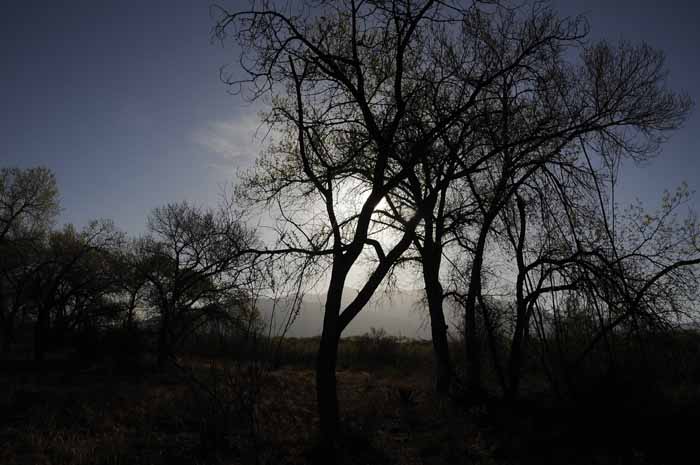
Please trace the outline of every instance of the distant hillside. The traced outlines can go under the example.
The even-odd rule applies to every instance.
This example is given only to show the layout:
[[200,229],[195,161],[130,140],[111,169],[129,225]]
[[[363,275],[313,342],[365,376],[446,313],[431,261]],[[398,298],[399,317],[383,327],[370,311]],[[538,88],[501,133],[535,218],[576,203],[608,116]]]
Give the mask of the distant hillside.
[[[384,329],[388,334],[417,339],[429,339],[430,335],[429,323],[427,317],[427,310],[421,300],[423,296],[423,290],[398,290],[388,295],[384,294],[375,295],[369,303],[343,332],[343,337],[363,334],[369,332],[371,327]],[[320,335],[323,321],[323,307],[325,300],[325,294],[309,294],[304,297],[299,314],[287,334],[292,337],[311,337]],[[280,328],[289,312],[290,298],[288,302],[278,302],[275,312],[274,324],[275,328]],[[273,303],[272,299],[262,299],[259,303],[259,307],[267,322],[272,315]],[[346,306],[358,292],[354,289],[346,288],[343,295],[343,302]]]

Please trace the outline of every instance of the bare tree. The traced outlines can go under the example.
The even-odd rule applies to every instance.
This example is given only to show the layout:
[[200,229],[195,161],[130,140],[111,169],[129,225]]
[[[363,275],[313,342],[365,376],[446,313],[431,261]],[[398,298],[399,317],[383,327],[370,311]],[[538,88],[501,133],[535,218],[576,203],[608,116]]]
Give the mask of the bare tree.
[[27,169],[11,168],[0,168],[0,328],[2,332],[3,352],[7,352],[13,339],[16,321],[20,313],[26,310],[27,296],[32,260],[36,257],[32,254],[39,242],[46,239],[46,235],[59,211],[58,198],[58,191],[54,175],[49,169],[41,167]]
[[[376,289],[411,244],[432,250],[431,257],[439,256],[444,239],[438,232],[448,185],[462,196],[461,205],[478,206],[462,210],[459,222],[465,226],[457,237],[469,254],[469,286],[464,294],[465,344],[468,382],[472,391],[481,391],[480,356],[476,335],[476,308],[482,292],[482,275],[489,237],[500,213],[534,174],[582,159],[576,144],[594,145],[603,157],[612,150],[636,159],[647,157],[663,140],[665,131],[679,126],[690,108],[690,101],[663,88],[663,56],[646,46],[583,44],[588,27],[583,19],[559,19],[546,5],[513,8],[493,2],[411,2],[398,0],[386,3],[349,1],[301,3],[295,6],[256,2],[250,10],[231,13],[223,10],[215,31],[222,40],[230,33],[242,47],[243,78],[223,75],[236,91],[249,91],[251,99],[266,97],[272,106],[264,121],[274,129],[271,148],[245,178],[241,192],[251,202],[272,206],[280,218],[279,239],[282,246],[266,253],[295,253],[325,259],[330,271],[321,342],[317,362],[317,394],[324,441],[332,445],[337,437],[338,421],[335,370],[338,342],[343,329],[362,309]],[[366,249],[376,256],[375,266],[354,301],[341,309],[342,292],[352,269]],[[439,262],[429,264],[426,285],[432,297],[440,295]],[[391,244],[376,239],[383,221],[395,224],[399,233]],[[571,62],[572,51],[580,51],[580,60]],[[382,200],[395,207],[381,207]]]
[[47,241],[38,251],[38,260],[32,264],[32,285],[31,292],[34,301],[35,321],[34,351],[36,360],[43,360],[52,341],[57,341],[76,326],[104,316],[101,312],[109,308],[104,299],[106,295],[112,293],[114,281],[109,264],[108,255],[119,248],[123,240],[123,234],[114,228],[110,221],[93,221],[79,232],[71,225],[67,225],[61,230],[51,232]]
[[[616,47],[603,43],[586,46],[578,42],[579,36],[562,36],[561,32],[551,32],[548,44],[528,65],[512,69],[491,88],[490,122],[483,131],[484,143],[499,154],[481,172],[466,177],[467,193],[480,205],[480,219],[469,223],[462,240],[471,259],[468,288],[465,297],[465,348],[467,355],[467,376],[470,390],[480,392],[480,353],[476,331],[477,302],[482,291],[481,277],[488,241],[500,212],[509,204],[521,187],[528,184],[532,178],[560,170],[567,176],[586,178],[588,153],[604,161],[613,153],[636,160],[644,159],[654,154],[665,137],[666,132],[679,126],[689,111],[691,104],[687,97],[676,94],[664,88],[663,56],[645,45],[635,46],[624,43]],[[534,10],[534,15],[521,19],[518,10],[508,10],[502,20],[506,31],[522,31],[526,38],[534,31],[560,30],[562,23],[548,9]],[[491,38],[506,56],[520,50],[524,38],[501,30]],[[570,63],[564,57],[572,55],[572,49],[581,51],[581,61]],[[596,150],[584,153],[585,146]]]
[[231,212],[206,210],[181,202],[154,209],[148,219],[149,234],[139,240],[137,246],[138,256],[137,269],[148,283],[147,298],[158,316],[158,364],[162,367],[175,352],[178,347],[196,328],[213,319],[228,320],[235,316],[231,304],[239,300],[238,305],[246,305],[245,298],[239,294],[252,264],[241,252],[254,245],[254,234],[244,227]]
[[[597,344],[604,342],[611,367],[614,363],[614,339],[616,330],[626,323],[636,329],[668,325],[675,319],[691,320],[692,300],[697,294],[696,266],[700,259],[697,243],[699,232],[693,212],[684,217],[676,216],[689,197],[686,187],[665,196],[661,210],[653,214],[646,213],[640,206],[634,206],[625,214],[614,213],[614,174],[618,167],[604,164],[596,168],[584,150],[582,160],[572,159],[543,169],[518,187],[513,199],[501,211],[490,233],[503,255],[514,263],[510,327],[500,335],[511,339],[505,363],[507,373],[501,373],[505,393],[511,400],[517,397],[533,315],[540,314],[539,336],[544,348],[548,331],[556,336],[555,346],[560,352],[563,341],[561,302],[586,320],[590,339],[575,362],[564,362],[563,371],[569,371],[588,356]],[[544,328],[541,321],[543,317],[552,322],[553,328]],[[488,338],[493,353],[493,337]],[[501,361],[493,364],[500,369]]]
[[610,242],[607,254],[595,256],[601,263],[596,274],[590,277],[592,284],[589,291],[596,304],[605,310],[604,318],[599,318],[596,332],[574,364],[581,363],[597,344],[605,341],[624,325],[634,332],[643,331],[648,328],[671,327],[697,320],[696,304],[698,297],[698,266],[700,262],[700,231],[696,213],[691,210],[684,214],[679,210],[688,205],[690,196],[687,186],[683,185],[674,193],[665,192],[661,207],[655,212],[647,212],[638,204],[633,205],[624,213],[615,217],[617,223],[613,233],[613,223],[605,223],[604,230]]
[[[234,13],[223,12],[215,32],[223,39],[231,31],[244,50],[241,62],[248,78],[228,80],[234,86],[246,85],[253,97],[271,96],[272,109],[265,121],[279,130],[279,143],[259,161],[258,168],[243,185],[250,199],[280,207],[279,213],[288,228],[280,234],[287,242],[286,252],[330,257],[330,271],[322,335],[317,364],[317,389],[321,426],[327,444],[334,445],[338,426],[335,369],[338,342],[343,329],[360,312],[387,273],[413,241],[415,227],[440,196],[441,185],[426,193],[401,222],[403,231],[390,247],[374,237],[378,204],[407,179],[416,175],[415,168],[421,158],[433,154],[432,147],[444,134],[466,128],[470,133],[485,122],[484,115],[489,113],[484,91],[513,68],[525,66],[547,40],[532,33],[518,54],[497,55],[486,31],[492,26],[488,5],[427,1],[418,3],[399,1],[384,3],[347,1],[341,2],[300,3],[298,10],[285,6],[265,3],[257,4],[251,10]],[[376,266],[354,300],[342,310],[341,297],[349,273],[366,247],[376,255]],[[479,169],[479,165],[494,153],[485,151],[459,168],[462,173]],[[543,34],[553,40],[560,29]],[[347,205],[351,196],[355,205]]]
[[126,240],[121,248],[115,251],[110,257],[110,264],[116,287],[116,300],[124,307],[124,327],[129,330],[134,328],[138,320],[136,312],[139,307],[144,308],[146,305],[146,294],[148,281],[140,269],[139,264],[139,240],[131,240]]
[[9,168],[0,168],[0,244],[8,239],[17,240],[21,238],[31,238],[47,230],[51,225],[59,211],[58,200],[58,190],[54,175],[48,168],[38,167],[29,169]]

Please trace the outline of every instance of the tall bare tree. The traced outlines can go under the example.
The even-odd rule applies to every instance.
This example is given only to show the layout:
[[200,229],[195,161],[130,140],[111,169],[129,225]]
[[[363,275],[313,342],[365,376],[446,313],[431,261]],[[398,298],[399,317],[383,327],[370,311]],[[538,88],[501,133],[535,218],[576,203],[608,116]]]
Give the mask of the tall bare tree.
[[[290,228],[281,236],[289,241],[286,251],[330,257],[330,271],[321,342],[317,361],[317,389],[322,431],[328,444],[335,442],[338,424],[335,370],[338,342],[343,329],[362,309],[385,276],[414,239],[414,229],[442,192],[437,185],[407,213],[400,236],[390,247],[373,237],[377,205],[400,184],[414,175],[419,160],[432,154],[432,146],[446,133],[465,126],[470,132],[484,124],[490,111],[485,90],[516,67],[523,67],[561,34],[577,37],[574,26],[558,25],[527,36],[519,52],[508,55],[495,53],[488,31],[492,26],[491,5],[428,1],[422,2],[396,1],[387,3],[346,1],[298,3],[299,9],[271,3],[258,3],[250,10],[233,13],[223,12],[216,31],[222,39],[230,32],[243,48],[241,63],[248,76],[228,81],[235,86],[245,85],[253,98],[271,96],[272,108],[265,121],[280,131],[280,142],[259,161],[258,168],[243,185],[251,200],[265,202],[281,207],[279,214]],[[377,255],[376,266],[354,300],[345,308],[341,308],[341,298],[349,273],[366,247]],[[494,152],[485,150],[459,168],[462,174],[478,169]],[[355,205],[348,205],[348,194],[359,190],[363,193],[355,196]]]
[[[479,205],[476,210],[463,211],[461,241],[469,249],[469,285],[464,298],[468,382],[474,392],[480,390],[480,357],[476,334],[476,310],[488,240],[497,217],[524,184],[536,173],[581,156],[574,146],[583,140],[587,145],[643,158],[662,141],[664,132],[681,124],[690,106],[689,100],[663,88],[663,56],[646,46],[583,44],[588,25],[581,19],[560,19],[544,3],[529,7],[510,7],[497,2],[452,2],[395,0],[384,2],[350,0],[290,3],[255,2],[249,10],[232,13],[222,10],[215,32],[222,40],[232,35],[242,48],[241,63],[245,76],[223,75],[227,82],[253,99],[266,97],[271,107],[264,120],[273,130],[274,143],[243,182],[241,192],[250,202],[272,206],[280,219],[280,247],[266,253],[293,253],[325,259],[330,269],[316,376],[321,429],[327,443],[333,445],[339,429],[335,371],[338,343],[342,331],[362,309],[375,290],[412,243],[438,254],[443,238],[435,235],[443,218],[434,223],[450,185],[463,194],[465,205]],[[376,256],[375,266],[352,302],[342,309],[341,300],[350,273],[366,249]],[[390,244],[376,239],[382,219],[400,225],[399,233]],[[431,297],[440,294],[439,261],[427,267]],[[379,204],[404,199],[394,210]],[[579,61],[569,59],[580,51]]]
[[[465,321],[468,383],[471,391],[480,392],[480,353],[476,329],[477,302],[482,291],[481,277],[488,241],[500,212],[513,200],[519,189],[536,177],[560,170],[567,176],[587,178],[589,154],[606,163],[611,154],[636,160],[644,159],[654,154],[668,132],[682,123],[691,107],[690,99],[664,88],[663,56],[646,45],[635,46],[625,43],[615,46],[604,43],[584,45],[579,42],[580,36],[563,37],[560,32],[551,32],[552,39],[527,65],[512,69],[490,88],[490,119],[483,132],[484,143],[498,154],[481,172],[466,177],[465,182],[469,195],[480,204],[481,218],[471,222],[463,241],[467,245],[470,258],[469,284],[465,299]],[[535,31],[560,30],[562,23],[549,9],[534,9],[533,16],[521,17],[519,10],[507,10],[502,17],[502,26],[491,39],[505,56],[519,52],[523,43],[523,36],[503,31],[519,31],[527,38]],[[567,61],[575,49],[581,53],[578,61]]]
[[138,241],[136,269],[147,282],[147,297],[158,318],[158,364],[162,367],[175,352],[181,343],[198,327],[212,320],[231,321],[235,316],[235,308],[229,308],[238,296],[239,305],[246,305],[244,296],[237,294],[242,288],[252,264],[241,252],[254,246],[254,234],[243,226],[230,211],[205,210],[185,203],[178,203],[154,209],[147,220],[149,234]]

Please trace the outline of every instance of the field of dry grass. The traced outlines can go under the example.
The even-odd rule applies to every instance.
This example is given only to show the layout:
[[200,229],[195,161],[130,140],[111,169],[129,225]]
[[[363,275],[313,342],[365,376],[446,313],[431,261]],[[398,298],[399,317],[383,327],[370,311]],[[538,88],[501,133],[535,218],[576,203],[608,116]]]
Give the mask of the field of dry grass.
[[[318,422],[315,404],[314,373],[305,361],[313,341],[296,340],[285,348],[286,362],[274,370],[247,362],[236,363],[202,357],[180,359],[180,367],[158,373],[147,365],[125,374],[105,364],[89,364],[57,360],[38,365],[28,362],[4,363],[0,380],[0,464],[313,464]],[[362,341],[349,341],[342,347],[338,383],[343,429],[342,455],[346,464],[567,464],[625,464],[686,463],[682,457],[694,445],[694,424],[700,417],[700,389],[677,389],[671,394],[676,408],[612,409],[609,405],[557,405],[548,397],[531,396],[519,405],[506,405],[496,400],[474,405],[433,395],[431,388],[429,345],[414,342],[371,349]],[[398,363],[386,364],[371,355],[393,350],[392,358]]]
[[[308,463],[312,458],[317,423],[313,371],[301,367],[252,374],[248,368],[209,367],[201,361],[187,366],[192,371],[124,377],[97,369],[87,370],[63,365],[41,369],[25,368],[3,376],[0,394],[0,464],[91,464]],[[338,372],[339,393],[347,435],[347,453],[352,463],[444,463],[444,441],[455,441],[457,436],[443,420],[450,417],[447,406],[434,402],[427,385],[409,377],[400,379],[377,376],[365,371],[345,371]],[[200,387],[189,378],[194,374],[205,387]],[[251,384],[258,384],[258,392],[250,392]],[[224,412],[231,415],[228,420],[218,419]],[[477,448],[479,439],[475,436],[472,441]]]

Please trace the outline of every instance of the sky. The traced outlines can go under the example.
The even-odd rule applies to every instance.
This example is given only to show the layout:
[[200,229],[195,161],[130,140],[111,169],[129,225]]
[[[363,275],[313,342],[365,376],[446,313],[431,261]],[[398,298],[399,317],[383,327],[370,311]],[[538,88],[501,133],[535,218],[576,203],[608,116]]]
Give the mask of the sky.
[[[111,218],[120,228],[134,235],[145,231],[145,217],[152,208],[184,199],[199,205],[215,206],[223,186],[234,182],[236,170],[250,166],[261,147],[254,136],[258,125],[258,107],[230,94],[219,78],[219,67],[236,62],[238,52],[231,42],[224,46],[211,38],[210,0],[44,0],[3,0],[0,10],[0,166],[47,166],[55,172],[61,193],[61,221],[82,225],[95,218]],[[563,0],[552,3],[562,15],[586,14],[591,24],[591,39],[644,41],[666,52],[670,88],[686,92],[700,104],[700,32],[697,24],[700,2]],[[700,160],[695,139],[700,133],[700,113],[697,108],[683,128],[675,133],[656,162],[642,168],[631,167],[624,171],[622,200],[631,202],[636,196],[652,206],[661,196],[664,188],[673,189],[685,180],[691,188],[700,191]],[[222,0],[220,4],[232,10],[249,3]]]

